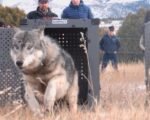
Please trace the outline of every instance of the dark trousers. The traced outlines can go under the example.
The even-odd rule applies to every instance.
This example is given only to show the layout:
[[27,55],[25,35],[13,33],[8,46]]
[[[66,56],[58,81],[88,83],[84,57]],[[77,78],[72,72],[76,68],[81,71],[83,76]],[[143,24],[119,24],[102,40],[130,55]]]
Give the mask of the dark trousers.
[[113,68],[117,70],[118,68],[118,63],[117,54],[113,53],[104,53],[103,57],[102,62],[101,70],[104,70],[107,66],[109,62],[110,61],[111,61]]

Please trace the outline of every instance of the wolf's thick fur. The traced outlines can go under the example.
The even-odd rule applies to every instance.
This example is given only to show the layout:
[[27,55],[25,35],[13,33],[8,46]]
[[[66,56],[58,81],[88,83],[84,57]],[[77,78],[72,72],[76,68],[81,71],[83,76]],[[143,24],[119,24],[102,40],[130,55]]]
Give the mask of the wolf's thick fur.
[[15,34],[13,38],[13,46],[10,53],[13,60],[15,64],[23,74],[23,75],[25,82],[25,98],[28,104],[32,111],[36,114],[41,114],[41,107],[40,109],[41,102],[44,106],[45,110],[51,111],[53,107],[55,101],[61,98],[65,97],[69,104],[69,106],[72,111],[76,111],[77,109],[78,87],[78,74],[73,61],[71,57],[67,52],[60,48],[58,44],[51,38],[44,35],[44,31],[40,29],[33,30],[29,31],[25,31],[18,29]]

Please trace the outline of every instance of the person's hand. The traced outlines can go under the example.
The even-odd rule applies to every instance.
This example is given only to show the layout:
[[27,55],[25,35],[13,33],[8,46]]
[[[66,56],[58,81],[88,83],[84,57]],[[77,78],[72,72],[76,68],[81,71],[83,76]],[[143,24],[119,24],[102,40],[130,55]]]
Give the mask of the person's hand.
[[100,50],[99,54],[100,52],[100,55],[104,54],[104,51]]
[[117,51],[114,51],[114,54],[117,54]]

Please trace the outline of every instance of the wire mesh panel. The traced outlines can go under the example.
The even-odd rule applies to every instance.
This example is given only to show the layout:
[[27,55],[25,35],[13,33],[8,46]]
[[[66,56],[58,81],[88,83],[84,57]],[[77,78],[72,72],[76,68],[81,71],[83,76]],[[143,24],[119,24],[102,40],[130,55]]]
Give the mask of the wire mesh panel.
[[12,61],[10,56],[10,52],[11,42],[13,34],[14,34],[12,29],[7,29],[3,28],[5,29],[0,29],[0,105],[2,105],[2,106],[8,103],[17,101],[22,99],[22,95],[23,93],[21,77],[15,67],[13,62]]
[[[85,28],[46,28],[45,30],[45,34],[50,36],[57,40],[58,40],[59,44],[67,51],[68,51],[73,58],[75,62],[76,67],[79,73],[79,104],[82,104],[87,102],[88,88],[88,80],[87,82],[88,75],[87,54],[86,56],[85,50],[79,45],[83,44],[81,40],[79,39],[82,37],[80,33],[80,32],[84,33],[84,37],[87,38],[86,35],[87,29]],[[87,77],[84,77],[85,76]]]

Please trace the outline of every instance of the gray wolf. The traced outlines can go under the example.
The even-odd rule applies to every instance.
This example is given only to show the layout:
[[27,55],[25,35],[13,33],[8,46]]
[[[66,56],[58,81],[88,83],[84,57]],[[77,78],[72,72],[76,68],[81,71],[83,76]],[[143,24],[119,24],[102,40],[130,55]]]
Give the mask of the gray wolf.
[[70,110],[74,112],[78,111],[77,110],[78,88],[78,73],[75,67],[72,57],[56,43],[56,41],[49,37],[44,35],[44,30],[42,29],[34,29],[29,31],[25,31],[18,28],[18,30],[16,27],[14,36],[12,42],[12,47],[10,52],[12,59],[17,67],[21,72],[23,76],[24,81],[25,93],[25,99],[27,102],[30,108],[34,113],[35,114],[42,115],[43,113],[42,109],[41,109],[44,105],[44,111],[52,111],[53,109],[54,103],[58,100],[64,97],[67,101],[69,105]]

